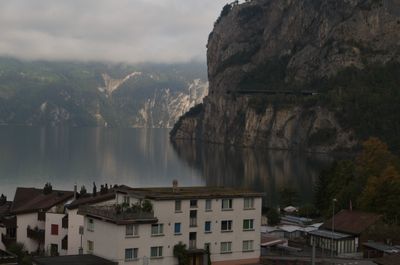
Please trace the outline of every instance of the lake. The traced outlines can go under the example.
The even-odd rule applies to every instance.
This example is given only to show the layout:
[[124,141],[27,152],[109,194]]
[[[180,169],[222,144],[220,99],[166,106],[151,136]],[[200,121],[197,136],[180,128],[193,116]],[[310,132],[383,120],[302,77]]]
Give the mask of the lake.
[[197,145],[191,142],[179,142],[172,144],[169,140],[168,129],[74,128],[48,128],[34,127],[0,126],[0,192],[12,199],[16,186],[33,187],[43,187],[46,182],[51,182],[54,189],[67,189],[72,190],[75,183],[79,186],[85,185],[88,191],[92,191],[92,183],[95,182],[98,187],[102,184],[123,184],[134,187],[171,186],[174,179],[178,180],[179,186],[199,185],[235,187],[243,187],[265,192],[266,196],[264,202],[268,205],[279,205],[279,190],[284,187],[290,187],[298,191],[301,201],[311,202],[313,185],[320,171],[332,162],[332,157],[325,155],[300,153],[296,152],[255,150],[247,148],[237,148],[208,144]]

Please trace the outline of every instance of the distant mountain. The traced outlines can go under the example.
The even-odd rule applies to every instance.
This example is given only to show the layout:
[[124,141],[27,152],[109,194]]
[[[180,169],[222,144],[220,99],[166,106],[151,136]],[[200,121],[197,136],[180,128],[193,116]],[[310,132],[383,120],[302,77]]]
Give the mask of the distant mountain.
[[0,124],[37,125],[46,125],[131,127],[162,128],[172,127],[179,117],[193,106],[202,102],[202,98],[208,93],[206,66],[200,63],[173,64],[169,65],[153,64],[130,65],[124,64],[86,63],[69,62],[23,61],[10,58],[0,58]]

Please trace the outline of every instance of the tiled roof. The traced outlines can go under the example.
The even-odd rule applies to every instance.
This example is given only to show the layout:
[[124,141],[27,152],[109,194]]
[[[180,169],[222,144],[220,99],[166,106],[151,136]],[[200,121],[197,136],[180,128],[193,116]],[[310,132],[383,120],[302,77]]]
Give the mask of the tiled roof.
[[111,200],[115,198],[115,193],[113,190],[109,190],[106,194],[98,194],[95,196],[90,195],[92,194],[88,194],[88,196],[82,197],[75,200],[68,205],[67,208],[71,209],[75,209],[82,205],[89,204],[93,204],[106,201]]
[[[346,210],[342,210],[334,216],[334,230],[339,232],[348,233],[355,235],[359,235],[367,229],[372,225],[376,223],[381,217],[380,215],[373,213]],[[321,228],[330,230],[332,227],[332,218],[323,224]]]
[[5,202],[6,203],[0,205],[0,220],[1,220],[3,216],[7,215],[9,213],[12,202],[8,202],[9,201]]
[[31,188],[26,188],[18,187],[15,194],[13,203],[11,207],[11,213],[17,214],[20,213],[26,213],[35,212],[39,210],[47,210],[54,206],[67,201],[72,198],[74,193],[71,191],[66,191],[54,190],[48,194],[43,194],[43,189]]
[[122,186],[116,189],[119,192],[126,193],[135,196],[143,198],[158,200],[181,199],[190,199],[213,198],[220,198],[253,197],[261,197],[265,195],[262,193],[249,190],[228,188],[222,187],[179,187],[175,188],[171,187],[141,188],[131,188],[126,186]]

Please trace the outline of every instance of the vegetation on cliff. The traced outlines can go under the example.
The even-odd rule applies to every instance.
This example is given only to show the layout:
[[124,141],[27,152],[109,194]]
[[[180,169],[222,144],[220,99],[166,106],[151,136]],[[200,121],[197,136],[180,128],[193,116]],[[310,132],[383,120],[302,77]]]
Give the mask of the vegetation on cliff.
[[400,159],[389,151],[388,146],[377,138],[371,138],[363,143],[363,148],[354,160],[345,160],[334,163],[332,167],[322,172],[316,185],[315,204],[321,213],[328,216],[332,211],[332,199],[337,198],[335,210],[346,209],[352,206],[353,208],[382,214],[388,223],[396,224],[400,224]]

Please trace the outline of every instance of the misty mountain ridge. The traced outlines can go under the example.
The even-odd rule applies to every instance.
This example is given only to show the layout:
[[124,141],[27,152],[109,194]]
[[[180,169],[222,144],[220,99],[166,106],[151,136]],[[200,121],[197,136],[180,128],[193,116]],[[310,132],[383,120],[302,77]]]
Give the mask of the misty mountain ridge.
[[172,127],[178,117],[195,105],[202,102],[202,98],[208,93],[208,85],[205,65],[197,62],[173,64],[138,64],[134,65],[97,63],[36,61],[22,61],[17,59],[1,57],[0,62],[0,123],[4,125],[57,126],[63,125],[70,126],[97,126],[151,128],[167,128]]

